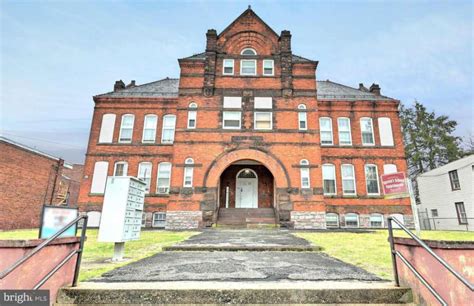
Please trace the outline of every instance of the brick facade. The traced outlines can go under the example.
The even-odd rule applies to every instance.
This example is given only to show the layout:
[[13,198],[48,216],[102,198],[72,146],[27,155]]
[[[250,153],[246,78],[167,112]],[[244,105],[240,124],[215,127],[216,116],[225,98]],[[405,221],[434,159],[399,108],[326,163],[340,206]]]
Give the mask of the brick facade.
[[4,138],[0,138],[0,207],[0,230],[5,230],[27,228],[35,228],[39,226],[41,212],[43,204],[50,204],[55,205],[64,204],[68,194],[70,205],[76,206],[79,193],[80,179],[82,175],[82,166],[65,164],[63,160],[38,151]]
[[[146,224],[150,224],[154,212],[168,212],[168,228],[176,229],[183,217],[189,215],[192,220],[182,226],[187,229],[191,224],[201,227],[215,224],[218,207],[223,207],[225,185],[233,188],[233,169],[248,162],[247,168],[260,168],[264,176],[259,183],[259,207],[273,207],[282,225],[299,228],[325,228],[325,213],[330,212],[339,214],[342,228],[345,213],[367,214],[381,213],[386,217],[391,214],[412,215],[408,199],[386,200],[381,193],[367,196],[364,165],[369,164],[376,165],[379,175],[383,174],[385,164],[395,165],[398,171],[407,171],[398,112],[399,101],[381,95],[377,84],[368,89],[362,86],[358,89],[326,81],[316,81],[317,62],[292,54],[291,33],[283,30],[279,36],[249,8],[223,31],[207,30],[205,52],[178,60],[181,70],[179,79],[166,79],[138,86],[133,82],[126,86],[121,80],[115,84],[114,91],[94,97],[95,106],[79,200],[82,211],[100,211],[103,198],[101,193],[91,193],[96,162],[108,162],[107,175],[113,175],[115,162],[128,162],[128,175],[137,176],[139,163],[148,162],[152,164],[150,190],[145,200]],[[343,197],[341,164],[353,164],[355,173],[356,195]],[[329,196],[323,194],[322,164],[334,164],[336,171],[336,194]],[[172,163],[169,193],[161,194],[157,193],[159,163]],[[339,145],[337,117],[348,117],[351,124],[352,146]],[[319,117],[332,117],[333,146],[321,145]],[[390,118],[394,145],[380,144],[378,117]],[[176,115],[176,125],[173,143],[162,143],[164,115]],[[361,139],[360,118],[372,118],[374,145],[364,146]],[[134,114],[133,133],[130,142],[120,142],[122,115]],[[148,143],[143,142],[145,115],[157,115],[156,137]],[[115,114],[115,120],[110,128],[110,141],[99,141],[104,114]],[[223,126],[224,112],[240,112],[240,129],[228,129]],[[271,113],[271,130],[256,129],[256,115],[258,111]],[[256,75],[243,75],[243,60],[256,61]],[[262,97],[271,97],[271,109],[256,110],[256,100]],[[232,108],[224,108],[225,97],[241,97],[241,104]],[[193,169],[192,187],[182,186],[186,167]],[[273,60],[273,72],[264,76],[264,60]],[[233,75],[224,72],[224,60],[233,60]],[[298,119],[301,112],[306,113],[306,128],[301,128]],[[302,186],[302,172],[309,172],[309,186]],[[195,128],[189,128],[190,112],[196,112]],[[245,48],[255,49],[256,55],[241,55]],[[184,164],[187,158],[193,158],[193,165]],[[368,224],[359,220],[361,226]]]

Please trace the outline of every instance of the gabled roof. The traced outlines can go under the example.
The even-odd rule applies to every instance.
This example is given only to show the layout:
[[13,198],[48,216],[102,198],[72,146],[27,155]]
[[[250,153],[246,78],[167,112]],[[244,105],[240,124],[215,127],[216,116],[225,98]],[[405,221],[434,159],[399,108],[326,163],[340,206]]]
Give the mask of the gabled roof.
[[245,15],[250,14],[252,15],[260,22],[272,32],[275,36],[279,37],[279,35],[266,23],[252,10],[250,4],[248,8],[240,15],[229,25],[220,33],[219,32],[218,38],[220,37],[225,33],[230,30],[233,26],[235,24],[242,18],[244,18]]
[[361,90],[341,84],[327,80],[325,81],[317,81],[317,96],[318,100],[395,100],[395,99],[388,97]]
[[130,87],[116,91],[98,95],[95,97],[159,97],[170,98],[177,97],[178,95],[179,79],[173,78],[166,78],[164,79],[132,87]]
[[418,175],[418,177],[428,177],[437,176],[445,174],[447,174],[449,171],[456,170],[466,167],[470,167],[474,166],[474,154],[470,155],[452,162],[437,168]]

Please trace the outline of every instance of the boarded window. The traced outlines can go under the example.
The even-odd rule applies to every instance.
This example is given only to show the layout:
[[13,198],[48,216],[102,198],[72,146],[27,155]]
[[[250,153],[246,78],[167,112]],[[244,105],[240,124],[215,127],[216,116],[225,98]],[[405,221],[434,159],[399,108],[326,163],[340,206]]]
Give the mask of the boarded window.
[[272,97],[255,97],[254,100],[254,108],[257,109],[272,109]]
[[242,97],[224,97],[223,106],[225,108],[238,108],[238,109],[242,108]]
[[115,124],[116,115],[114,114],[104,114],[102,118],[101,128],[99,138],[99,143],[112,143],[113,141],[114,128]]
[[382,118],[378,118],[379,132],[381,146],[393,146],[394,144],[392,129],[391,122],[390,118],[384,117],[380,117]]
[[397,172],[397,168],[395,164],[385,164],[384,167],[384,174],[396,173]]
[[95,193],[100,194],[104,193],[107,178],[108,168],[108,162],[104,161],[100,161],[95,163],[91,186],[91,193]]

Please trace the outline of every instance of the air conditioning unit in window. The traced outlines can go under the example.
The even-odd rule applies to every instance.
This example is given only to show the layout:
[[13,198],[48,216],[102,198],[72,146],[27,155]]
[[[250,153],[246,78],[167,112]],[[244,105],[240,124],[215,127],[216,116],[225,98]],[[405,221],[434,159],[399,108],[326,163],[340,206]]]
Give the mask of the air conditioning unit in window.
[[158,187],[158,193],[161,194],[165,194],[169,193],[169,187]]

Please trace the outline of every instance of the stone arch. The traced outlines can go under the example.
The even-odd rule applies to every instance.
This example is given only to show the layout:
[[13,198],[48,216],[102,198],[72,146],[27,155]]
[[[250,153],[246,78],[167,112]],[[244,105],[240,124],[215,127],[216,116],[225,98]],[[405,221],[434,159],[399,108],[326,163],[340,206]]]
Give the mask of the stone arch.
[[253,160],[258,162],[265,166],[272,174],[274,178],[275,186],[278,188],[291,188],[291,183],[289,175],[283,164],[277,157],[270,153],[252,149],[238,149],[228,152],[224,152],[217,157],[211,164],[206,171],[203,181],[203,187],[217,187],[221,175],[226,168],[232,164],[240,160]]

